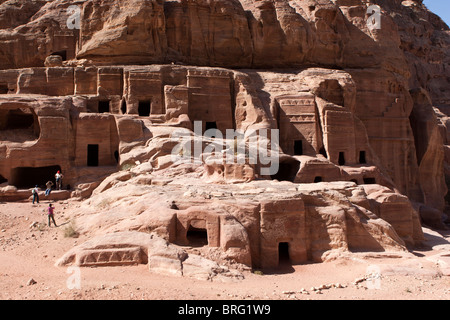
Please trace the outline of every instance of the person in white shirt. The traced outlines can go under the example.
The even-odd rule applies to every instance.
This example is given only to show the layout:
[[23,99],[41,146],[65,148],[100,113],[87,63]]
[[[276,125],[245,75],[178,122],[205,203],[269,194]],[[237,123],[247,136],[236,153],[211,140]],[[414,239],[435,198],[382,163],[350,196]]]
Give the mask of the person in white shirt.
[[61,172],[59,171],[57,171],[56,175],[55,173],[56,189],[61,190],[62,188],[62,182],[63,176]]

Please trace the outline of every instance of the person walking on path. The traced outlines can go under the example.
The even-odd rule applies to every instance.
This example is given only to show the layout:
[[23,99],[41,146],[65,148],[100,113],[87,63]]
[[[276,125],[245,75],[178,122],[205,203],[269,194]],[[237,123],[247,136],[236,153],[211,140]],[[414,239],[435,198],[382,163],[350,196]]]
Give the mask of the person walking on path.
[[48,225],[50,228],[51,224],[51,222],[52,220],[55,226],[56,227],[57,227],[54,217],[54,208],[50,202],[48,209],[46,210],[48,210],[47,215],[48,213]]
[[35,202],[39,203],[39,192],[38,185],[36,185],[35,188],[32,189],[33,201],[33,205]]
[[52,186],[54,185],[52,181],[48,181],[46,184],[47,190],[46,188],[45,195],[46,196],[50,195],[50,194],[52,190]]

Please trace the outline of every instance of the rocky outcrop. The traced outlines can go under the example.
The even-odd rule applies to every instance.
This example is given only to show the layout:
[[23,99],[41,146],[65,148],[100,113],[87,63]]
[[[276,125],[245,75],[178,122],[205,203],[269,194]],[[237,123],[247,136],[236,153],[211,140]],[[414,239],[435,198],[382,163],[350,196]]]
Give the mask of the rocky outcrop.
[[[192,1],[101,1],[85,1],[79,8],[80,31],[68,28],[67,19],[74,19],[72,11],[66,11],[73,4],[69,1],[60,0],[56,1],[27,1],[20,18],[11,23],[8,19],[10,15],[4,15],[0,26],[8,30],[15,29],[4,34],[4,53],[9,59],[5,60],[5,67],[30,66],[30,58],[16,59],[13,47],[7,47],[7,40],[20,37],[27,38],[32,35],[41,43],[37,59],[45,60],[45,56],[38,56],[52,52],[60,52],[63,47],[60,43],[43,40],[49,35],[60,34],[65,41],[80,39],[78,48],[67,46],[67,53],[76,54],[79,59],[92,59],[99,63],[130,64],[183,62],[195,65],[249,68],[280,67],[300,67],[306,65],[319,65],[328,67],[365,68],[385,68],[405,76],[409,69],[403,56],[403,50],[420,57],[420,41],[428,41],[437,38],[445,40],[446,26],[441,20],[416,1],[380,2],[382,29],[369,29],[367,22],[367,4],[361,1],[346,2],[316,1]],[[7,0],[2,4],[3,12],[16,12],[17,2]],[[418,33],[426,33],[431,36],[425,40],[419,40]],[[431,41],[426,43],[429,48]]]
[[154,235],[137,232],[124,232],[120,233],[108,234],[90,240],[74,248],[63,256],[56,264],[58,266],[64,266],[73,265],[81,267],[94,267],[128,265],[147,264],[150,272],[162,274],[189,277],[202,280],[217,281],[230,281],[243,279],[243,275],[236,270],[231,270],[225,266],[221,266],[212,261],[193,254],[190,254]]
[[[77,4],[67,0],[39,1],[7,0],[0,3],[0,198],[10,201],[28,196],[29,188],[37,184],[42,188],[58,169],[64,173],[64,194],[85,201],[77,222],[82,233],[101,237],[102,246],[89,243],[64,259],[82,265],[147,263],[151,269],[208,277],[230,261],[249,267],[276,267],[283,252],[295,263],[330,260],[343,252],[405,250],[422,240],[421,223],[442,228],[450,174],[448,138],[450,29],[419,1],[240,0],[194,1],[87,0]],[[263,147],[270,146],[270,162],[258,152]],[[367,11],[370,5],[379,4],[380,12],[374,15]],[[208,273],[197,268],[201,264],[209,266]],[[381,24],[374,28],[371,24],[374,18]],[[175,246],[191,247],[184,251]],[[276,171],[266,170],[274,164]]]
[[[418,214],[406,197],[398,194],[387,188],[374,185],[359,186],[351,182],[300,184],[289,182],[250,182],[243,184],[225,184],[195,183],[195,177],[199,177],[209,168],[181,166],[173,176],[174,167],[150,172],[141,165],[130,170],[131,176],[127,181],[120,176],[118,180],[111,177],[110,188],[97,189],[92,197],[84,202],[80,208],[76,224],[82,234],[106,234],[134,230],[142,232],[152,232],[172,244],[195,248],[197,253],[209,259],[226,264],[231,261],[255,268],[273,268],[279,265],[279,243],[285,243],[288,247],[288,255],[293,263],[317,262],[335,258],[345,252],[374,251],[404,251],[423,240]],[[146,183],[142,185],[143,177],[147,175]]]

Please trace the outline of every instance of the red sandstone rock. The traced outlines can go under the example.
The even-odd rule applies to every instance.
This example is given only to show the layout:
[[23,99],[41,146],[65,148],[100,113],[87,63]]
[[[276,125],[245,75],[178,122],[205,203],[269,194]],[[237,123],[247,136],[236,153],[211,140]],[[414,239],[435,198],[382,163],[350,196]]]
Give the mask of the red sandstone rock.
[[[53,196],[87,198],[79,218],[80,231],[93,236],[132,230],[154,233],[171,243],[170,247],[192,244],[187,233],[207,234],[202,254],[214,261],[232,261],[252,267],[277,267],[280,251],[286,250],[292,262],[324,261],[345,252],[395,250],[403,251],[422,240],[421,223],[443,228],[450,154],[448,144],[450,31],[446,25],[417,1],[384,1],[381,5],[381,29],[369,29],[366,1],[274,1],[270,0],[166,1],[84,1],[80,6],[80,30],[67,28],[71,0],[37,1],[0,1],[0,184],[0,199],[10,201],[29,198],[29,188],[37,184],[42,188],[58,169],[64,173],[64,191]],[[224,155],[204,150],[214,140],[201,137],[207,128],[216,127],[223,135],[232,128],[246,133],[245,145],[252,149],[249,136],[252,130],[280,129],[280,168],[275,175],[260,174],[263,162],[251,163],[247,154],[243,163],[210,163]],[[79,259],[81,265],[147,263],[149,267],[180,274],[182,260],[156,254],[152,259],[132,240],[128,251],[112,246],[102,251],[88,245]],[[198,159],[193,151],[180,150],[183,162],[173,158],[174,136],[181,133],[191,137],[189,141],[202,147]],[[195,277],[212,278],[197,266],[219,267],[200,258],[191,258],[187,264]],[[220,146],[234,144],[217,136],[213,142]],[[165,202],[174,199],[180,210],[169,209]],[[201,122],[201,133],[194,132],[196,120]]]

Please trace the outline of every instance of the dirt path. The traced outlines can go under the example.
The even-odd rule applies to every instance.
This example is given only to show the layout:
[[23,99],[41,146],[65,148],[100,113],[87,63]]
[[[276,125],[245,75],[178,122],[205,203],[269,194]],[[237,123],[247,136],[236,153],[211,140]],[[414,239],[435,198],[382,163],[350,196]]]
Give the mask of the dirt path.
[[[70,208],[75,204],[57,203],[56,221],[60,227],[48,227],[45,213],[46,203],[35,205],[25,203],[0,203],[0,300],[46,299],[91,299],[114,300],[118,299],[207,300],[252,300],[361,299],[450,299],[450,276],[446,276],[446,259],[437,261],[432,259],[437,254],[450,254],[450,233],[442,235],[424,228],[428,241],[425,247],[408,257],[389,256],[385,254],[375,254],[371,257],[357,255],[331,262],[286,267],[282,272],[270,274],[260,274],[245,272],[245,280],[233,282],[212,282],[193,279],[159,275],[149,272],[145,265],[122,267],[92,268],[73,269],[54,267],[55,261],[71,248],[87,240],[83,235],[78,238],[65,237],[64,234],[71,220]],[[79,270],[80,277],[79,288],[73,286],[71,280]],[[371,273],[373,277],[363,278]],[[29,283],[30,279],[35,280],[34,284]]]

